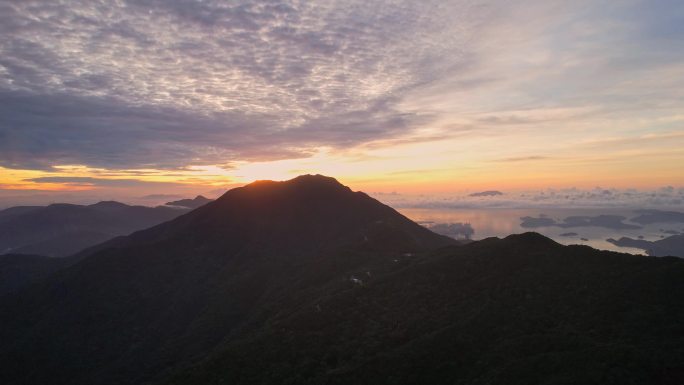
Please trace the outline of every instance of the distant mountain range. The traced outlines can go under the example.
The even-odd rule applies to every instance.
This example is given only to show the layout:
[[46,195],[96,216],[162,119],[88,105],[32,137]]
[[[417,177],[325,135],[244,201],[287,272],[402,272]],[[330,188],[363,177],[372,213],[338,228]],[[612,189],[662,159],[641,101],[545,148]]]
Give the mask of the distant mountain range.
[[168,202],[164,205],[171,206],[180,207],[194,209],[213,201],[213,200],[205,197],[201,195],[197,195],[194,199],[183,199],[175,201]]
[[677,258],[652,258],[595,250],[585,246],[562,246],[534,232],[461,244],[450,238],[435,234],[361,192],[355,192],[328,177],[307,175],[284,182],[262,181],[228,191],[224,196],[177,218],[90,249],[65,266],[17,292],[0,297],[0,383],[5,384],[515,384],[682,384],[684,380],[684,260]]
[[188,211],[188,209],[165,207],[130,206],[122,203],[111,201],[104,201],[92,205],[54,204],[47,206],[31,206],[15,207],[0,211],[0,254],[35,254],[56,257],[64,257],[117,236],[127,235],[135,231],[156,225],[174,218]]

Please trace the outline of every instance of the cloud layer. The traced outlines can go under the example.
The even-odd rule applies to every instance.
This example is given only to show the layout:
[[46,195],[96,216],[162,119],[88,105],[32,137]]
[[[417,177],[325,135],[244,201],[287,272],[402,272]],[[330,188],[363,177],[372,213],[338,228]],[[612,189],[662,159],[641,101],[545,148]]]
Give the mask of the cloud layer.
[[107,168],[146,167],[172,168],[195,164],[223,164],[235,160],[268,160],[307,156],[317,147],[345,148],[370,141],[404,135],[432,118],[429,114],[396,107],[405,90],[431,82],[464,61],[458,47],[465,46],[466,32],[477,16],[467,3],[355,2],[258,1],[252,2],[135,0],[115,2],[70,1],[2,3],[0,13],[0,166],[16,168],[47,169],[56,164],[82,164]]
[[0,167],[53,172],[59,165],[79,165],[115,171],[136,169],[183,170],[199,165],[234,170],[251,162],[313,158],[317,165],[292,167],[319,173],[319,154],[328,155],[325,169],[350,175],[383,174],[396,179],[466,180],[502,180],[510,185],[629,185],[634,178],[638,187],[684,183],[680,165],[684,160],[684,114],[684,2],[672,0],[606,2],[553,0],[491,1],[328,0],[312,1],[290,0],[231,1],[208,0],[28,1],[0,1]]
[[[681,208],[684,204],[684,188],[676,188],[667,186],[656,190],[614,189],[604,189],[599,187],[592,189],[549,189],[538,191],[524,191],[506,192],[502,195],[495,196],[477,197],[467,193],[406,195],[397,193],[391,194],[373,194],[376,198],[394,207],[403,208],[447,209],[492,208],[623,208],[642,209],[652,207]],[[539,224],[553,225],[555,221],[549,218],[531,218],[540,219]]]

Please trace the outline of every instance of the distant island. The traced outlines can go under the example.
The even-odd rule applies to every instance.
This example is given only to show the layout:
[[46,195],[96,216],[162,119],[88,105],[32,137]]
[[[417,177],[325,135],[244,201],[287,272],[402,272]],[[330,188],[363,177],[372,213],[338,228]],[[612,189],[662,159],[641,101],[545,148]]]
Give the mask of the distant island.
[[666,211],[651,209],[649,210],[639,210],[637,211],[640,215],[634,218],[630,219],[631,222],[639,223],[643,225],[655,223],[684,223],[684,213],[671,211]]
[[642,239],[635,239],[627,237],[622,237],[617,240],[610,238],[606,241],[620,247],[628,247],[642,249],[650,256],[656,256],[660,257],[669,256],[684,256],[684,235],[673,235],[656,241],[650,241]]
[[456,239],[461,239],[470,240],[475,232],[471,224],[467,223],[440,223],[427,226],[430,230],[438,234],[444,235]]
[[489,191],[485,191],[473,193],[469,194],[470,197],[486,197],[499,196],[503,195],[503,193],[499,191],[495,190],[487,190]]
[[626,217],[614,215],[580,216],[572,216],[566,217],[561,223],[543,214],[538,217],[531,217],[529,216],[521,217],[521,227],[528,228],[549,227],[554,226],[563,228],[584,227],[600,227],[619,230],[620,229],[640,229],[641,226],[625,223]]

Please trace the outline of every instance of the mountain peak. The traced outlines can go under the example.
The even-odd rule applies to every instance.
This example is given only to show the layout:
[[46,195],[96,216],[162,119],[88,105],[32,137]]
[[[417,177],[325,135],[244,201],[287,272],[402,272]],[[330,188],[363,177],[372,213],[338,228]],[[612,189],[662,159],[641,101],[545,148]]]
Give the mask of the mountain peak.
[[534,232],[527,232],[523,233],[517,234],[512,234],[504,238],[505,241],[519,243],[527,245],[536,245],[555,246],[559,246],[559,244],[551,239],[538,233]]
[[314,184],[312,183],[325,184],[332,184],[336,185],[343,186],[338,180],[333,177],[326,176],[321,174],[305,174],[295,177],[287,182],[302,183],[309,183]]
[[410,252],[430,249],[454,243],[453,240],[433,233],[387,206],[363,193],[353,191],[333,178],[320,175],[303,175],[286,181],[275,181],[261,180],[230,190],[215,201],[197,209],[189,215],[136,235],[136,239],[152,239],[156,242],[166,239],[187,239],[189,243],[204,250],[212,250],[213,254],[226,254],[226,250],[247,250],[270,255],[281,255],[280,250],[289,250],[301,255],[319,253],[323,250],[346,248],[373,250]]
[[291,179],[283,181],[263,180],[257,180],[243,187],[252,188],[261,188],[269,186],[295,186],[318,187],[332,187],[343,188],[349,191],[349,189],[334,178],[318,174],[304,174]]
[[100,202],[90,205],[89,207],[95,208],[108,209],[118,209],[126,207],[130,207],[129,206],[123,203],[115,201],[100,201]]
[[293,204],[294,201],[302,202],[326,200],[332,202],[338,199],[347,199],[355,193],[348,187],[340,183],[334,178],[317,174],[317,175],[306,174],[298,176],[292,179],[283,181],[261,180],[256,181],[241,187],[230,190],[217,200],[224,202],[238,199],[259,200],[266,199],[266,201],[274,203],[272,200],[280,201],[283,204]]

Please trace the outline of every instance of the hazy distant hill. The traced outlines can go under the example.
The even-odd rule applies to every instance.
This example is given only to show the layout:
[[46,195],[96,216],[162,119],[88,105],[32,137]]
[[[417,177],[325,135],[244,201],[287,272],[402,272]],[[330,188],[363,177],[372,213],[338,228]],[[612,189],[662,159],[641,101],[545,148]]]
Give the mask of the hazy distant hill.
[[634,218],[629,220],[636,223],[644,224],[661,223],[679,223],[684,224],[684,213],[680,212],[671,211],[651,210],[639,210],[638,212],[640,215]]
[[583,246],[562,246],[535,233],[479,241],[458,247],[452,239],[432,233],[379,202],[323,176],[302,176],[286,182],[258,182],[227,192],[223,197],[176,219],[113,241],[74,265],[21,292],[0,299],[0,384],[459,384],[680,384],[684,378],[684,260],[673,258],[651,258],[599,251]]
[[634,239],[627,237],[622,237],[618,240],[612,239],[608,239],[607,241],[621,247],[629,247],[643,249],[649,256],[673,256],[684,257],[684,235],[673,235],[659,240],[653,241],[649,241],[641,239]]
[[169,206],[189,208],[194,209],[213,201],[213,200],[205,197],[201,195],[197,195],[194,199],[184,199],[168,202],[164,204]]
[[57,257],[70,255],[88,247],[120,235],[125,235],[167,221],[188,211],[184,209],[177,209],[166,207],[157,207],[131,206],[116,202],[101,202],[87,206],[68,204],[54,204],[44,207],[15,207],[0,211],[0,253],[36,254]]

